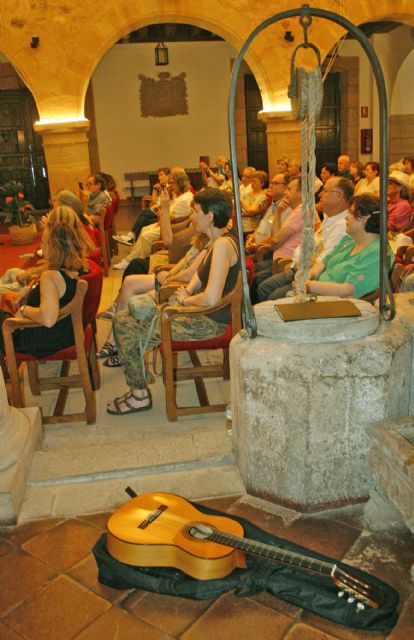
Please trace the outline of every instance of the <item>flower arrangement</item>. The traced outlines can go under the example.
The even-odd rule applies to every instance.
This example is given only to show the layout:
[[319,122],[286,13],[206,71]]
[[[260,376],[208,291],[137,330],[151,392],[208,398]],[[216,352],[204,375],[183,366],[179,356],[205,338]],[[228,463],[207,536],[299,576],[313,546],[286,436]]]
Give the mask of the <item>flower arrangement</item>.
[[9,181],[0,187],[1,208],[7,213],[5,220],[5,225],[16,225],[20,227],[25,227],[35,222],[35,218],[33,217],[34,209],[30,202],[24,199],[23,186],[20,182],[14,181]]

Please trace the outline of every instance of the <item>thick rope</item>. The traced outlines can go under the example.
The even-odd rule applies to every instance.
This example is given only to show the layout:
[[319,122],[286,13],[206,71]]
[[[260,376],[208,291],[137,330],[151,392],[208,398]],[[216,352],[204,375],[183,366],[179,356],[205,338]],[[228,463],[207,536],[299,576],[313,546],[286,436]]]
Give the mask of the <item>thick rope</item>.
[[322,100],[322,87],[321,70],[317,68],[308,73],[303,68],[299,69],[301,85],[300,106],[298,110],[298,115],[301,119],[301,149],[302,171],[302,208],[303,232],[296,292],[299,301],[304,301],[306,293],[306,283],[313,256],[315,251],[314,225],[316,158],[315,149],[316,145],[315,124],[316,118],[319,113]]

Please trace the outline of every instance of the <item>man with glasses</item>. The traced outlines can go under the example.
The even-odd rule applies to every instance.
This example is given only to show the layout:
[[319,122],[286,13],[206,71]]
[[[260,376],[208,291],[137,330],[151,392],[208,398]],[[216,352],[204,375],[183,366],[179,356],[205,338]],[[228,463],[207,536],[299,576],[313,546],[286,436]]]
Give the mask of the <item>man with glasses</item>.
[[252,186],[251,187],[253,175],[257,170],[253,167],[249,166],[244,168],[242,172],[241,181],[239,189],[240,193],[240,198],[244,198],[251,190]]
[[[345,234],[346,217],[348,216],[350,203],[354,190],[353,185],[348,179],[340,177],[334,177],[327,180],[321,193],[321,201],[323,213],[323,220],[321,226],[315,233],[315,239],[316,251],[313,259],[321,260],[335,248]],[[257,297],[259,302],[266,300],[275,300],[286,296],[287,292],[291,290],[300,255],[300,245],[294,254],[292,263],[283,272],[274,274],[259,284],[257,292]]]
[[88,177],[87,184],[87,188],[89,192],[89,196],[86,205],[86,212],[91,218],[94,224],[98,224],[101,210],[102,207],[111,204],[111,197],[105,192],[106,184],[104,177],[100,174],[92,174]]
[[272,201],[266,212],[255,231],[247,237],[245,248],[249,252],[254,251],[258,243],[270,239],[274,215],[285,193],[288,182],[288,176],[283,173],[277,173],[270,182],[267,192],[268,197]]

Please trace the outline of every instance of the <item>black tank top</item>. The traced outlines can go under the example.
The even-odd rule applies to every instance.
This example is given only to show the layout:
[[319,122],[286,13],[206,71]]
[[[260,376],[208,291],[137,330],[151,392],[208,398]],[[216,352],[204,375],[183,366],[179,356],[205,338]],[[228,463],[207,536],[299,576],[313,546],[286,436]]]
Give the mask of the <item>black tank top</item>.
[[[44,327],[21,329],[14,333],[14,343],[16,351],[28,353],[38,358],[44,358],[60,350],[70,346],[74,343],[74,338],[72,325],[70,316],[67,316],[50,328]],[[58,270],[65,282],[66,288],[64,295],[59,299],[59,308],[62,308],[72,300],[76,292],[77,278],[73,278],[67,275],[65,271]],[[27,306],[40,307],[40,287],[38,283],[29,293],[27,301]]]
[[[236,284],[238,275],[240,268],[240,256],[238,246],[235,238],[230,233],[226,233],[221,237],[229,239],[235,250],[237,255],[237,262],[229,269],[223,291],[223,296],[233,290]],[[205,259],[198,268],[198,276],[202,284],[201,291],[206,288],[208,282],[211,266],[212,256],[214,249],[214,244]],[[228,324],[230,321],[230,304],[224,308],[206,315],[217,322],[223,324]]]

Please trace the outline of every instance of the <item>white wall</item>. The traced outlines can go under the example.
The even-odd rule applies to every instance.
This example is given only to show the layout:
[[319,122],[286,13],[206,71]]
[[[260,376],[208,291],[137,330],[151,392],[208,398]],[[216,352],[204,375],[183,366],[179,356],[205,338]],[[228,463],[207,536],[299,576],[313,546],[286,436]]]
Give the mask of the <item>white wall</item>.
[[[97,133],[101,170],[114,175],[120,188],[125,187],[124,172],[155,170],[161,166],[183,166],[189,168],[198,167],[199,155],[208,155],[212,163],[219,154],[229,155],[229,146],[227,124],[227,105],[230,74],[230,57],[232,50],[226,42],[199,42],[195,43],[167,43],[170,62],[168,66],[156,66],[154,56],[155,44],[117,44],[103,57],[92,78]],[[169,72],[173,77],[185,71],[187,90],[188,115],[142,118],[140,114],[140,74],[157,79],[160,72]],[[121,197],[126,197],[127,192],[121,191]]]
[[[414,54],[409,54],[413,49],[413,43],[412,28],[405,24],[387,33],[372,35],[371,43],[380,62],[386,86],[388,103],[389,115],[394,115],[404,113],[414,113],[413,99],[414,95],[413,79],[414,65]],[[359,57],[360,73],[359,84],[360,106],[369,106],[369,118],[359,118],[359,129],[373,128],[373,153],[369,155],[360,155],[360,161],[364,163],[371,159],[379,161],[379,106],[375,79],[372,72],[372,68],[367,56],[359,43],[355,40],[346,40],[341,47],[339,55]]]

